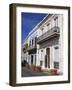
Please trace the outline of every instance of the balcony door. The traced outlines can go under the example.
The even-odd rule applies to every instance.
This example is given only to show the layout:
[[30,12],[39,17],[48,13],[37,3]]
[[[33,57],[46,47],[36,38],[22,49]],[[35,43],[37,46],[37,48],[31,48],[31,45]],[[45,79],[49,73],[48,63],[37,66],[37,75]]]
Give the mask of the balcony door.
[[50,68],[50,48],[47,48],[46,51],[45,62],[45,68]]

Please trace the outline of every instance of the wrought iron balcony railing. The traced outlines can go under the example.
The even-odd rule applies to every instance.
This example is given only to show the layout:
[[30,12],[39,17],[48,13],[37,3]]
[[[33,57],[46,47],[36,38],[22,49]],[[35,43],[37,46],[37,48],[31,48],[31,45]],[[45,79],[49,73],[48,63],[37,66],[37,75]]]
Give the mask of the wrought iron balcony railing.
[[31,45],[33,46],[29,46],[27,49],[27,51],[33,50],[37,48],[37,46],[35,45]]
[[59,27],[56,27],[56,26],[52,28],[42,35],[37,38],[37,43],[39,44],[43,42],[56,36],[59,36],[60,35],[60,31]]

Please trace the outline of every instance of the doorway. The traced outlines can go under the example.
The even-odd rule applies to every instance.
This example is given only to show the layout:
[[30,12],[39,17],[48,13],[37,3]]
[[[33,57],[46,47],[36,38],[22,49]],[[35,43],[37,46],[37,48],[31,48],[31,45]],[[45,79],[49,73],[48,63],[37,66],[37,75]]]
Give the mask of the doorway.
[[33,64],[33,55],[31,55],[31,64]]
[[47,48],[46,51],[45,62],[45,68],[50,68],[50,48]]

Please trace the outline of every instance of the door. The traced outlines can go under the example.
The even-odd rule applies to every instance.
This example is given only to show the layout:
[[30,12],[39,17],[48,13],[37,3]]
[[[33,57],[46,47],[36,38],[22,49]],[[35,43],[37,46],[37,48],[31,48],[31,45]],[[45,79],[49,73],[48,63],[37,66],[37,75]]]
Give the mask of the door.
[[45,62],[45,68],[50,68],[50,48],[47,48],[46,51]]
[[33,64],[33,55],[31,55],[31,64]]

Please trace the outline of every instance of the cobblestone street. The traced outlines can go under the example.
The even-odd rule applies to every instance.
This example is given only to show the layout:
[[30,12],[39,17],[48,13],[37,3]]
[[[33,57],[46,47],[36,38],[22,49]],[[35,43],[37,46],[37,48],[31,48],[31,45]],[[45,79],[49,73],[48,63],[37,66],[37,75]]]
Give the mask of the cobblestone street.
[[22,75],[21,73],[22,77],[26,77],[37,76],[48,76],[48,73],[46,72],[39,72],[28,69],[26,67],[22,67]]

